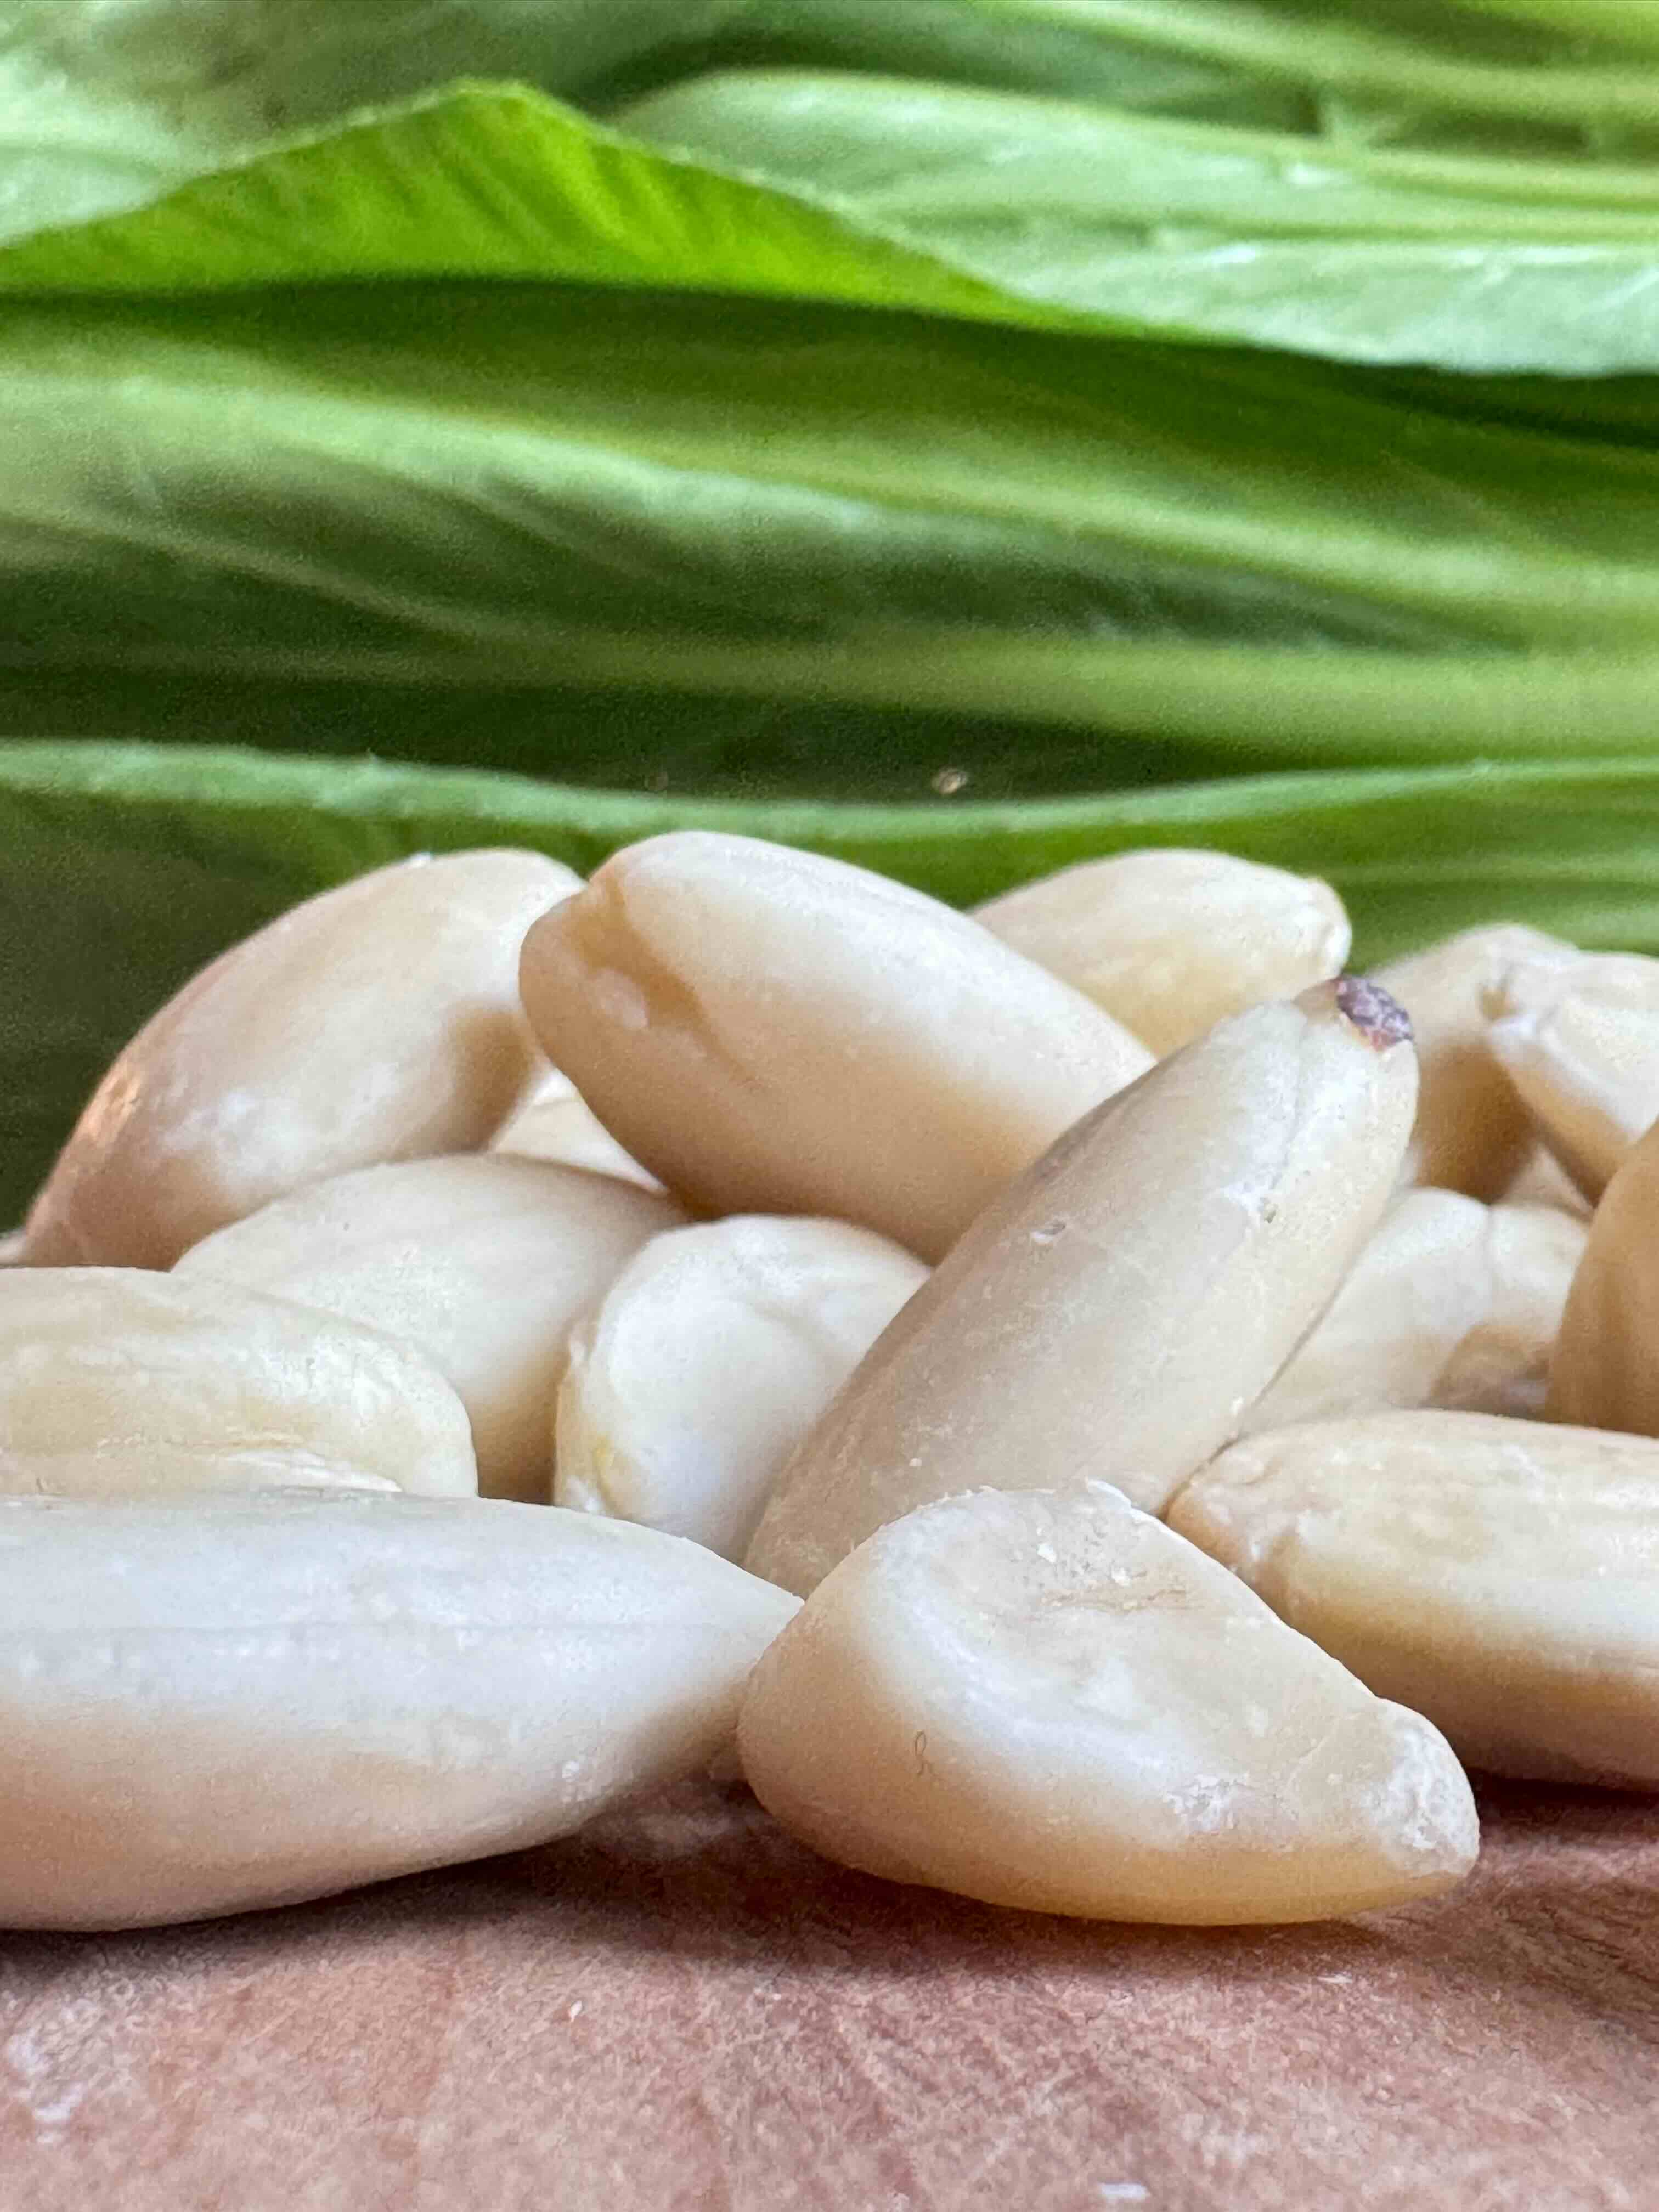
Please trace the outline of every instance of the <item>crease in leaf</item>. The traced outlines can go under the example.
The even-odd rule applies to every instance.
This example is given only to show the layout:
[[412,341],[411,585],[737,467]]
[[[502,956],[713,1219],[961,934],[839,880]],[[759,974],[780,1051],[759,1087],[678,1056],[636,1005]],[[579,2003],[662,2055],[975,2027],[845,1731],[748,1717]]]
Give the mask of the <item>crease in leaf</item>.
[[[682,637],[572,630],[514,687],[501,684],[498,655],[402,656],[225,652],[199,691],[216,727],[235,717],[267,743],[284,692],[334,735],[400,758],[430,760],[442,692],[454,694],[448,757],[587,781],[653,783],[681,795],[726,787],[749,794],[782,782],[843,798],[871,787],[918,799],[939,770],[1042,802],[1056,789],[1142,785],[1194,774],[1454,763],[1485,754],[1516,760],[1642,755],[1654,747],[1659,653],[1483,658],[1291,651],[1253,646],[1127,646],[956,630],[888,630],[827,642],[750,647]],[[160,739],[175,732],[195,666],[181,654],[88,652],[72,665],[90,703],[73,721],[91,733],[109,724],[97,679],[155,679],[158,700],[127,720]],[[10,729],[70,732],[64,718],[33,702],[63,698],[58,669],[15,659],[0,668],[0,708]],[[594,715],[615,723],[614,738],[580,727]],[[319,736],[302,726],[296,742],[310,750]]]

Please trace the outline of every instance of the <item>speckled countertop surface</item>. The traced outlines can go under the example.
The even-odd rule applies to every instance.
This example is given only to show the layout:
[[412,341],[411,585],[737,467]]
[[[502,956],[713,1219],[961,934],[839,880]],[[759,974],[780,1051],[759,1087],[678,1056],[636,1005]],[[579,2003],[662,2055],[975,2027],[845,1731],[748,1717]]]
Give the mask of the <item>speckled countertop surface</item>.
[[1091,2212],[1121,2204],[1161,2212],[1653,2212],[1659,2205],[1659,1801],[1493,1787],[1484,1791],[1487,1849],[1473,1882],[1442,1903],[1308,1930],[1192,1933],[1084,1926],[889,1887],[828,1867],[781,1836],[744,1793],[691,1789],[549,1849],[283,1912],[188,1929],[110,1938],[0,1937],[0,2205],[5,2212]]

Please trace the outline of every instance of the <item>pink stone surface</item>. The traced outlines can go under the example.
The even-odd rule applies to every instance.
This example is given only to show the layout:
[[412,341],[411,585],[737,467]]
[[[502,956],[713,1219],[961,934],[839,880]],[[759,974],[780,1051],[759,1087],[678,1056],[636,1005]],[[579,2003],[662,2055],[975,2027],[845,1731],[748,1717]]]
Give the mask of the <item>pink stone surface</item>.
[[110,1938],[0,1936],[0,2207],[6,2212],[1654,2212],[1659,2189],[1659,1801],[1488,1787],[1483,1864],[1464,1891],[1437,1904],[1311,1929],[1195,1932],[1092,1926],[1005,1912],[836,1870],[787,1840],[744,1793],[688,1790],[550,1849],[263,1917]]

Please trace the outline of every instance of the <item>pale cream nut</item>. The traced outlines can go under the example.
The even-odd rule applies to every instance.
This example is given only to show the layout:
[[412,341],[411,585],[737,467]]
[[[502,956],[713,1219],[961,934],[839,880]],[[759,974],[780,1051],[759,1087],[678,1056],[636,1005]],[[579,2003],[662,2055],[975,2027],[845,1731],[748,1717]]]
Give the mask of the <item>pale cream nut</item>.
[[1522,1169],[1503,1194],[1506,1204],[1546,1206],[1565,1212],[1587,1224],[1593,1211],[1589,1202],[1544,1145],[1537,1143]]
[[547,1070],[525,1103],[490,1142],[490,1150],[605,1174],[632,1182],[647,1189],[659,1191],[663,1186],[623,1149],[604,1127],[568,1079],[556,1070]]
[[804,1595],[874,1529],[931,1500],[971,1486],[1055,1489],[1091,1476],[1113,1482],[1152,1511],[1224,1442],[1334,1296],[1389,1202],[1412,1122],[1416,1070],[1398,1006],[1352,978],[1230,1018],[1085,1120],[982,1215],[889,1328],[781,1474],[746,1558],[750,1569]]
[[656,1237],[628,1263],[595,1309],[574,1328],[557,1406],[555,1503],[642,1522],[694,1539],[729,1558],[742,1556],[779,1468],[896,1311],[927,1279],[927,1268],[884,1237],[839,1222],[783,1217],[734,1216]]
[[1418,1120],[1405,1173],[1410,1182],[1456,1190],[1489,1201],[1500,1198],[1529,1156],[1536,1138],[1532,1121],[1491,1047],[1483,995],[1512,961],[1534,953],[1570,947],[1522,924],[1498,923],[1465,932],[1376,969],[1376,980],[1405,1006],[1413,1023],[1421,1074]]
[[669,1200],[617,1179],[504,1155],[477,1153],[373,1167],[313,1185],[208,1238],[180,1260],[174,1279],[230,1281],[365,1323],[415,1343],[456,1389],[470,1416],[482,1492],[545,1503],[550,1494],[553,1407],[571,1327],[649,1237],[684,1224],[685,1215]]
[[1492,1047],[1550,1151],[1593,1204],[1638,1139],[1659,1115],[1659,961],[1634,955],[1592,956],[1565,948],[1510,963],[1484,994]]
[[699,1212],[818,1214],[870,1226],[931,1261],[1074,1119],[1143,1072],[1152,1055],[1107,1015],[963,915],[899,884],[846,864],[738,836],[678,831],[625,848],[528,933],[520,971],[524,1003],[540,1043],[626,1150]]
[[1492,1297],[1486,1316],[1464,1336],[1437,1380],[1431,1401],[1437,1407],[1543,1418],[1552,1365],[1571,1288],[1586,1247],[1589,1224],[1556,1208],[1504,1204],[1491,1208],[1487,1250],[1492,1269]]
[[368,1164],[482,1146],[514,1109],[538,1062],[516,997],[518,950],[530,922],[580,883],[570,871],[534,852],[492,850],[414,859],[381,869],[306,902],[222,955],[161,1009],[119,1054],[88,1103],[34,1205],[27,1229],[35,1264],[111,1263],[164,1268],[201,1237],[301,1186]]
[[1418,1411],[1285,1429],[1237,1444],[1183,1487],[1169,1509],[1170,1524],[1235,1571],[1291,1625],[1315,1639],[1377,1692],[1424,1712],[1472,1765],[1522,1778],[1654,1788],[1659,1775],[1659,1442],[1474,1413]]
[[1447,1745],[1419,1715],[1380,1701],[1312,1644],[1286,1628],[1236,1579],[1103,1485],[1060,1496],[983,1492],[934,1504],[883,1528],[840,1564],[760,1661],[742,1705],[738,1746],[750,1786],[782,1825],[830,1857],[866,1871],[1009,1905],[1101,1918],[1203,1924],[1313,1920],[1438,1894],[1466,1875],[1479,1849],[1477,1819],[1467,1781]]
[[1343,969],[1352,937],[1342,902],[1328,884],[1217,851],[1159,848],[1078,864],[1018,888],[975,908],[975,918],[1012,947],[1084,994],[1163,1057],[1228,1016],[1263,1000],[1291,997]]
[[1420,1188],[1403,1194],[1365,1248],[1328,1313],[1245,1417],[1241,1433],[1394,1407],[1444,1407],[1536,1417],[1542,1413],[1553,1347],[1586,1234],[1583,1224],[1556,1209],[1504,1205],[1492,1208],[1457,1194]]
[[1658,1125],[1638,1141],[1610,1181],[1596,1210],[1565,1307],[1551,1370],[1547,1413],[1554,1421],[1659,1437],[1659,1128]]
[[477,1480],[467,1414],[454,1390],[414,1346],[376,1331],[251,1291],[136,1269],[21,1269],[0,1273],[0,1492],[118,1498],[179,1490],[247,1490],[266,1485],[342,1486],[453,1496],[474,1494]]
[[573,1830],[619,1799],[701,1769],[730,1738],[741,1689],[757,1656],[793,1613],[793,1601],[693,1545],[620,1522],[498,1502],[266,1493],[255,1498],[125,1504],[0,1499],[0,1739],[6,1746],[6,1787],[0,1793],[0,1926],[107,1930],[295,1902],[394,1875],[532,1845]]

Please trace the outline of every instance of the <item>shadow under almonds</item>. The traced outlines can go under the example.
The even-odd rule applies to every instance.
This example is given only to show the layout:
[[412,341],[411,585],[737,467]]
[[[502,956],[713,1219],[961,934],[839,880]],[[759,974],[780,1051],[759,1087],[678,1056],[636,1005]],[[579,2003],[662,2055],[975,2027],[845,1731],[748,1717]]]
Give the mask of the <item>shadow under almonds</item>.
[[1361,1923],[1324,1923],[1290,1929],[1167,1928],[1093,1922],[1014,1910],[860,1874],[830,1863],[786,1833],[742,1784],[717,1790],[699,1783],[603,1820],[574,1838],[492,1864],[493,1877],[579,1925],[582,1941],[633,1954],[653,1946],[678,1958],[849,1975],[933,1978],[969,1969],[978,1983],[1002,1970],[1011,1977],[1091,1973],[1178,1979],[1224,1970],[1231,1980],[1280,1975],[1291,1966],[1326,1972],[1364,1952],[1376,1939]]
[[1300,1981],[1346,1989],[1351,1983],[1493,1984],[1522,1995],[1528,1984],[1618,2018],[1645,2043],[1659,2044],[1659,1799],[1484,1780],[1480,1789],[1486,1847],[1470,1882],[1445,1898],[1346,1922],[1232,1929],[1092,1923],[1012,1910],[858,1874],[825,1861],[780,1828],[744,1787],[690,1783],[599,1820],[577,1834],[538,1849],[402,1878],[338,1898],[185,1926],[95,1936],[0,1935],[0,1995],[27,1997],[100,1969],[169,1977],[301,1963],[307,1954],[365,1955],[423,1932],[454,1936],[504,1928],[530,1944],[544,1936],[588,1954],[666,1957],[760,1972],[878,1978],[1079,1978],[1150,1990],[1219,1977],[1234,1990]]

